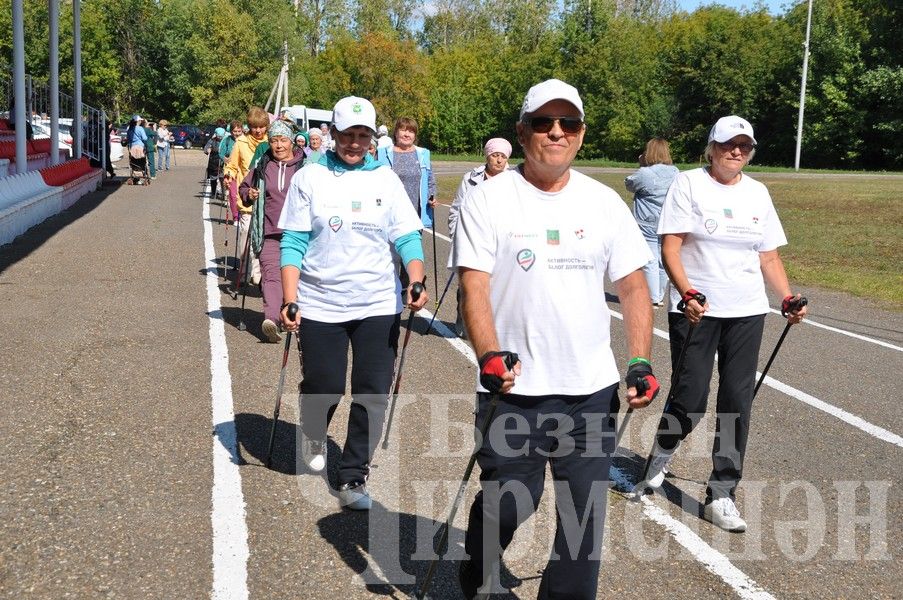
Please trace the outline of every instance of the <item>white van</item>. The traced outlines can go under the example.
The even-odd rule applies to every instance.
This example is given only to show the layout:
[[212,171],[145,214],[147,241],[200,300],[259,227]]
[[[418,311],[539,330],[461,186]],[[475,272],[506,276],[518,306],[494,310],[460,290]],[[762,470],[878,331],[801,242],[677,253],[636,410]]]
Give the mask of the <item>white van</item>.
[[283,113],[288,113],[302,131],[306,131],[313,127],[317,127],[322,123],[330,124],[332,117],[332,110],[310,108],[303,105],[294,105],[283,109]]

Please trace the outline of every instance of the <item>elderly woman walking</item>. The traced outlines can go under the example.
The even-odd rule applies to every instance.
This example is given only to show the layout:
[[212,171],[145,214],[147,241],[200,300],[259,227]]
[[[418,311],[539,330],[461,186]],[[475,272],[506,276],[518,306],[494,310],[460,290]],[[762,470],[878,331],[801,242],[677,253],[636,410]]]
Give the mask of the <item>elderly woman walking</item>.
[[[366,486],[371,461],[381,435],[398,342],[402,307],[401,289],[392,258],[400,255],[413,281],[422,281],[424,272],[420,222],[398,177],[366,152],[376,128],[374,106],[366,99],[346,96],[334,106],[332,133],[337,149],[326,152],[319,162],[306,165],[292,179],[278,225],[283,231],[281,249],[283,307],[281,320],[288,331],[298,330],[303,359],[300,404],[301,457],[312,471],[321,471],[326,467],[327,428],[346,387],[348,345],[352,347],[351,390],[352,395],[346,440],[339,463],[339,504],[352,510],[370,510],[371,499]],[[409,286],[405,293],[407,307],[419,311],[429,298],[425,292],[414,300]],[[287,304],[296,302],[301,310],[294,321],[288,319]]]
[[277,120],[269,126],[267,135],[269,147],[254,169],[248,173],[238,188],[243,205],[254,205],[251,223],[251,243],[254,253],[259,256],[261,271],[261,287],[263,299],[264,317],[261,328],[268,341],[276,343],[281,339],[279,328],[281,321],[280,308],[282,297],[280,266],[280,246],[282,231],[278,224],[291,179],[304,162],[303,153],[294,147],[292,139],[293,131],[285,121]]
[[766,283],[782,297],[782,312],[790,323],[799,323],[807,313],[791,290],[777,247],[788,243],[767,188],[742,171],[754,155],[757,142],[749,122],[735,115],[719,119],[711,129],[705,151],[707,166],[678,174],[669,190],[663,206],[657,233],[662,236],[662,259],[672,284],[668,319],[673,368],[677,369],[680,353],[686,342],[682,371],[678,375],[672,398],[664,410],[641,487],[659,488],[679,443],[691,432],[705,414],[716,351],[719,359],[719,376],[716,406],[716,432],[712,455],[713,466],[707,487],[704,518],[720,528],[739,533],[748,528],[735,504],[735,493],[741,479],[749,430],[757,364],[765,317],[769,310]]

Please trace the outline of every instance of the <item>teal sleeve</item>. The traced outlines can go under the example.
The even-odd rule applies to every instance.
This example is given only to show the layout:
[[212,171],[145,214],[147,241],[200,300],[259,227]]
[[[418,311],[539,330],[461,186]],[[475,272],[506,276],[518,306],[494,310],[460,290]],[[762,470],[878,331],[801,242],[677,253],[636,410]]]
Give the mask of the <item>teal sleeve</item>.
[[424,257],[421,240],[422,236],[420,231],[415,231],[397,238],[394,243],[395,249],[401,258],[404,265],[406,265],[413,260],[417,260],[424,261]]
[[303,257],[307,251],[310,239],[310,231],[295,231],[287,230],[283,232],[280,244],[281,256],[280,267],[291,266],[295,266],[300,270]]

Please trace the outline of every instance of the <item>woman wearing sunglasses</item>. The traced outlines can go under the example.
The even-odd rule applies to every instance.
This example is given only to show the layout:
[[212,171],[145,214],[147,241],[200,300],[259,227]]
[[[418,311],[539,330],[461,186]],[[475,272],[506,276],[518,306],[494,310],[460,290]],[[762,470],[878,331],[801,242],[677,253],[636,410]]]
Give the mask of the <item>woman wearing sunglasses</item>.
[[664,203],[657,233],[662,237],[662,259],[671,281],[669,327],[673,366],[677,363],[684,342],[692,332],[670,404],[666,405],[657,433],[653,453],[644,478],[646,487],[660,487],[676,447],[696,426],[705,412],[716,351],[719,358],[716,435],[712,452],[713,467],[708,483],[704,518],[724,530],[743,533],[747,526],[735,505],[735,492],[741,478],[753,398],[757,363],[765,316],[770,311],[765,282],[783,298],[782,311],[790,323],[802,321],[807,309],[796,304],[777,248],[788,243],[766,186],[742,172],[755,154],[756,141],[751,123],[735,115],[719,118],[710,132],[704,155],[709,165],[679,174],[670,188]]

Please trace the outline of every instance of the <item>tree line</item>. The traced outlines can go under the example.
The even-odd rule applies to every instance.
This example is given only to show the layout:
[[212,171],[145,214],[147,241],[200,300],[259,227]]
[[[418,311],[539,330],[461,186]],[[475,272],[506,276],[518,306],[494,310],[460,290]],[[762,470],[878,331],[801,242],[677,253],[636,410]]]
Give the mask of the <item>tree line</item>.
[[[793,2],[782,15],[770,15],[762,4],[743,12],[715,5],[687,13],[668,0],[438,0],[427,5],[420,0],[84,0],[81,4],[83,100],[123,119],[133,112],[173,121],[203,124],[241,116],[249,104],[264,104],[281,68],[283,41],[287,41],[290,55],[289,94],[292,103],[327,109],[344,95],[355,94],[372,99],[381,122],[391,124],[398,116],[412,116],[421,123],[421,144],[441,152],[478,152],[486,138],[500,134],[514,140],[514,125],[525,90],[551,75],[575,84],[584,98],[588,128],[581,157],[634,161],[648,138],[659,135],[669,139],[676,161],[698,161],[710,124],[725,114],[740,114],[753,123],[760,143],[756,163],[793,165],[806,18],[806,1]],[[877,0],[814,0],[802,163],[808,167],[900,169],[903,163],[903,70],[899,31],[903,31],[902,3]],[[25,1],[26,71],[37,76],[47,76],[47,0]],[[72,2],[61,2],[61,89],[71,88]],[[12,63],[11,0],[0,0],[0,63]]]

